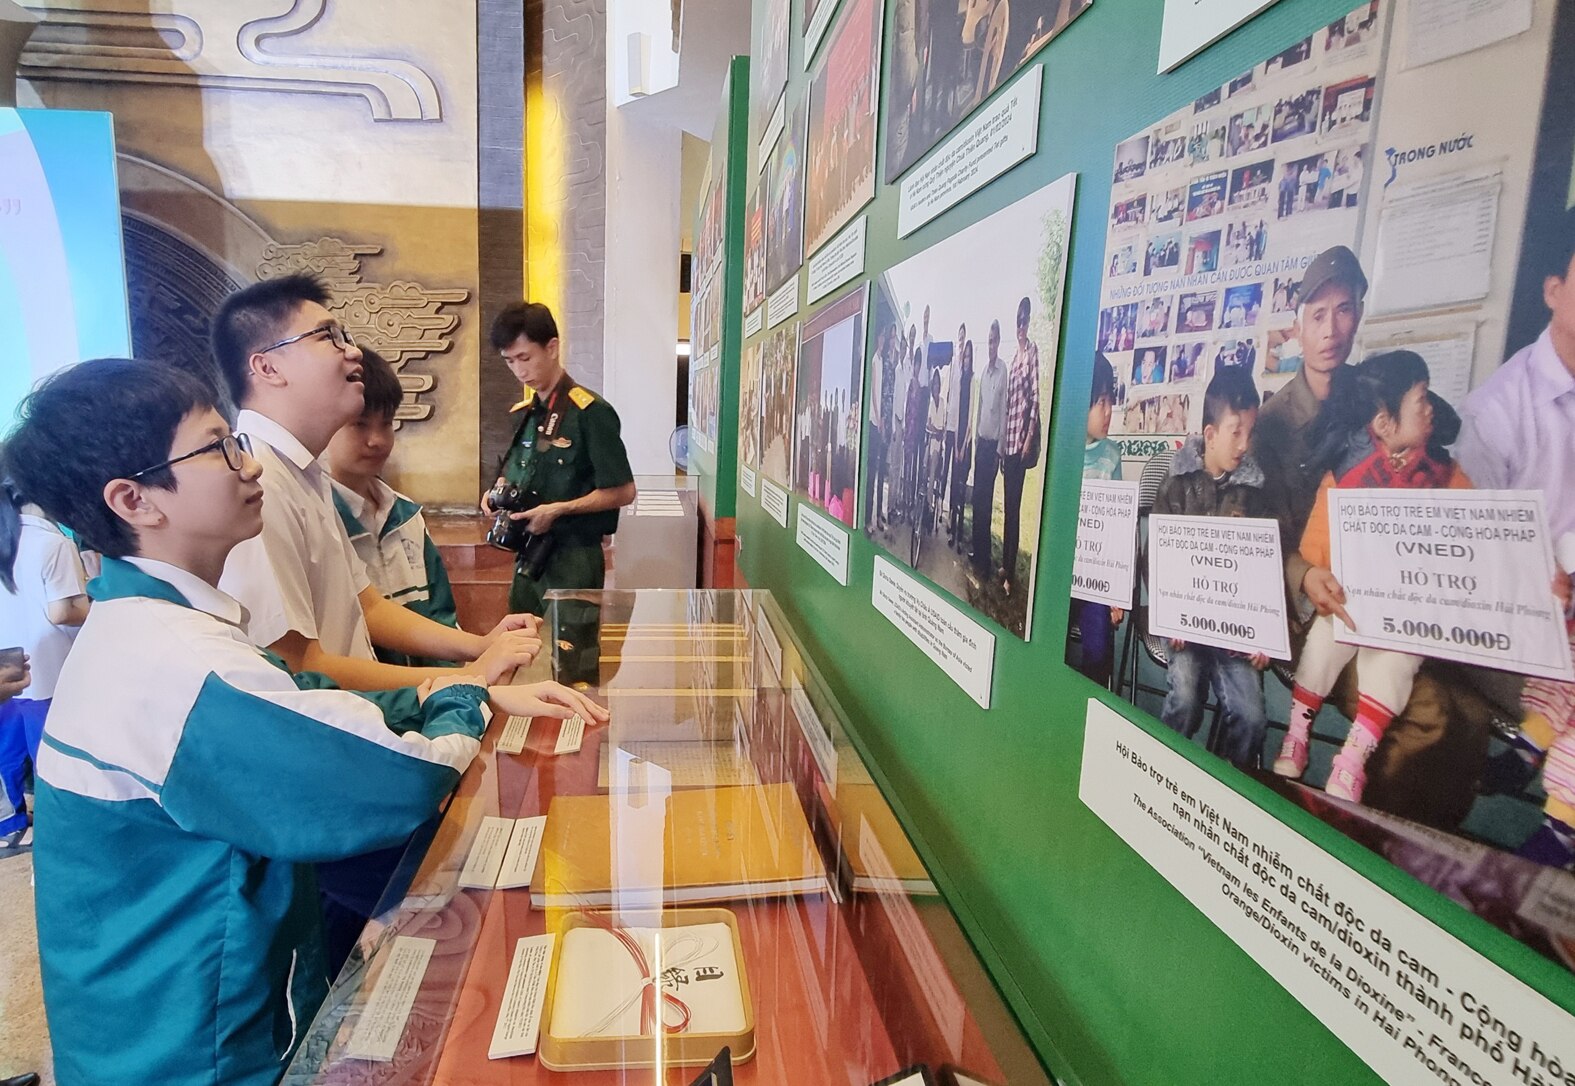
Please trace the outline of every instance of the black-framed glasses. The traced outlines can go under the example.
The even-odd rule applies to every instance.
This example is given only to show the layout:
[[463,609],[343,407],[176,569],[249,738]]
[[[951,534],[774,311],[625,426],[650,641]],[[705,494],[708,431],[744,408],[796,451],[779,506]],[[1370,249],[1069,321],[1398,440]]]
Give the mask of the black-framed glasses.
[[336,349],[342,350],[356,346],[353,335],[337,321],[332,321],[296,335],[285,338],[255,353],[268,353],[314,336],[325,335]]
[[135,480],[152,472],[171,467],[184,461],[217,451],[221,452],[229,469],[236,472],[241,471],[244,465],[244,456],[251,454],[252,444],[249,437],[244,434],[235,433],[226,435],[191,452],[141,470],[126,477],[130,480]]

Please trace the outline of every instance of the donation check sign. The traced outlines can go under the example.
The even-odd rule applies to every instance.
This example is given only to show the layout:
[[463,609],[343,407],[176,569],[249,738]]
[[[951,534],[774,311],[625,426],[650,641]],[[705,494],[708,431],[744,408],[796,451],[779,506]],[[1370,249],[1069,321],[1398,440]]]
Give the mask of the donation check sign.
[[1342,642],[1497,668],[1535,676],[1569,680],[1574,676],[1560,608],[1551,588],[1554,576],[1552,542],[1539,491],[1347,489],[1329,491],[1332,572],[1344,589],[1354,630],[1336,618],[1335,637]]
[[1127,609],[1132,605],[1136,560],[1136,531],[1138,515],[1139,484],[1135,481],[1103,480],[1084,480],[1082,489],[1071,595],[1077,599]]
[[1260,652],[1277,659],[1291,659],[1279,531],[1273,519],[1151,515],[1149,519],[1149,629],[1155,635],[1252,654]]

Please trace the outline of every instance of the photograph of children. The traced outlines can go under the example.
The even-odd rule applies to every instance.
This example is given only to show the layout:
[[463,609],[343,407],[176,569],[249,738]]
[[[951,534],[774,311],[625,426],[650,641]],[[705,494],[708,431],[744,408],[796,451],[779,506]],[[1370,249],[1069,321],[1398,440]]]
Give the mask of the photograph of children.
[[791,460],[792,424],[794,408],[794,381],[800,323],[795,319],[772,331],[762,340],[760,380],[760,471],[783,487],[791,486],[789,470]]
[[764,300],[766,271],[765,216],[761,201],[762,188],[758,186],[751,190],[746,203],[744,230],[744,296],[743,307],[746,312],[754,309]]
[[1189,185],[1186,221],[1190,223],[1221,213],[1225,208],[1228,186],[1228,172],[1222,171],[1196,179]]
[[1294,374],[1302,368],[1302,348],[1294,327],[1290,328],[1272,329],[1265,334],[1265,346],[1263,375],[1285,375]]
[[739,429],[738,450],[739,464],[758,469],[760,465],[761,394],[762,351],[769,341],[768,337],[758,337],[742,347],[740,362]]
[[1204,344],[1200,342],[1177,344],[1170,348],[1169,369],[1169,378],[1173,383],[1191,379],[1197,375],[1199,363],[1204,353]]
[[885,181],[890,183],[907,170],[1089,6],[1092,0],[973,0],[963,5],[954,0],[895,0],[890,17],[890,69],[884,106],[886,151]]
[[751,79],[751,137],[757,142],[765,132],[787,82],[788,70],[790,19],[790,0],[765,0],[764,18],[756,24],[757,39],[752,50]]
[[1133,227],[1142,225],[1145,220],[1147,204],[1147,195],[1143,194],[1114,204],[1110,221],[1113,227]]
[[812,253],[833,236],[875,194],[876,100],[878,92],[882,4],[877,0],[845,0],[811,81],[809,97],[810,123],[805,208],[806,253]]
[[1294,313],[1299,303],[1300,287],[1300,278],[1283,278],[1276,276],[1273,280],[1271,310],[1273,314]]
[[1113,181],[1117,184],[1136,179],[1143,176],[1146,170],[1150,137],[1145,133],[1123,142],[1117,146]]
[[1321,88],[1315,87],[1300,93],[1279,99],[1274,108],[1273,116],[1271,142],[1275,144],[1314,133],[1317,129],[1321,95]]
[[[1123,475],[1169,473],[1153,510],[1200,514],[1273,512],[1280,519],[1295,666],[1257,669],[1250,657],[1200,662],[1170,644],[1146,655],[1135,606],[1114,641],[1132,634],[1136,661],[1111,683],[1153,729],[1167,725],[1208,750],[1221,780],[1240,785],[1227,761],[1434,890],[1418,908],[1427,918],[1462,932],[1462,907],[1555,964],[1551,971],[1527,954],[1501,962],[1544,992],[1565,990],[1575,954],[1568,917],[1533,919],[1542,887],[1556,882],[1567,897],[1575,864],[1575,694],[1566,682],[1552,727],[1543,680],[1515,674],[1515,664],[1469,668],[1416,647],[1398,655],[1334,641],[1328,616],[1346,608],[1360,627],[1370,614],[1333,570],[1332,496],[1341,487],[1528,489],[1542,493],[1557,570],[1547,598],[1568,618],[1565,575],[1575,566],[1575,493],[1568,417],[1552,422],[1553,398],[1534,374],[1557,375],[1565,388],[1575,356],[1575,215],[1568,209],[1575,169],[1568,118],[1575,63],[1566,4],[1542,4],[1537,22],[1520,36],[1420,63],[1413,54],[1426,4],[1362,4],[1350,15],[1315,27],[1313,56],[1283,77],[1292,92],[1318,81],[1317,135],[1282,145],[1296,149],[1322,136],[1319,154],[1289,150],[1278,155],[1265,273],[1220,287],[1219,333],[1212,333],[1182,428],[1166,426],[1160,406],[1137,401],[1172,394],[1176,365],[1166,386],[1134,386],[1109,435],[1121,445]],[[1393,350],[1375,268],[1393,267],[1381,215],[1343,215],[1371,195],[1380,207],[1389,165],[1356,154],[1363,139],[1382,125],[1383,140],[1367,153],[1427,145],[1443,136],[1450,117],[1478,143],[1455,160],[1530,180],[1501,206],[1493,259],[1494,293],[1453,312],[1476,328],[1469,390],[1449,403],[1437,396],[1451,354],[1436,340]],[[1463,628],[1491,612],[1493,591],[1448,599],[1434,621]],[[1267,310],[1253,326],[1237,286],[1261,285]],[[1109,284],[1098,304],[1108,308],[1123,284]],[[1491,577],[1495,567],[1478,557],[1472,571]],[[1284,97],[1267,88],[1243,103]],[[1207,700],[1199,677],[1219,678]],[[1082,401],[1063,388],[1063,410]],[[1168,120],[1144,118],[1148,133]],[[1492,123],[1513,113],[1524,124]]]
[[1136,244],[1130,243],[1112,252],[1109,268],[1107,273],[1109,277],[1115,277],[1133,274],[1137,271]]
[[1313,51],[1313,36],[1310,35],[1292,46],[1269,58],[1264,65],[1265,75],[1271,75],[1291,69],[1309,60]]
[[1175,433],[1186,429],[1192,401],[1192,393],[1174,393],[1154,396],[1125,405],[1122,412],[1122,429],[1126,434],[1145,435]]
[[1274,160],[1270,158],[1258,162],[1236,167],[1230,172],[1230,187],[1227,207],[1233,211],[1248,210],[1267,205],[1274,171]]
[[691,418],[691,425],[706,436],[713,446],[718,437],[719,415],[719,381],[721,366],[714,363],[692,371],[693,402]]
[[1342,136],[1366,124],[1371,118],[1375,87],[1375,80],[1371,77],[1360,77],[1327,86],[1323,92],[1320,131],[1325,136]]
[[1215,229],[1192,235],[1188,242],[1186,267],[1185,271],[1187,275],[1210,273],[1219,269],[1221,230]]
[[1129,350],[1134,346],[1138,307],[1137,303],[1129,303],[1108,308],[1100,313],[1098,337],[1099,349],[1108,353]]
[[766,290],[768,294],[800,269],[803,258],[803,198],[804,148],[806,136],[806,102],[790,105],[788,121],[768,161],[765,178],[768,196],[766,208]]
[[1162,225],[1181,222],[1186,203],[1186,189],[1178,187],[1155,193],[1150,202],[1149,222],[1153,225]]
[[1262,282],[1229,286],[1224,291],[1220,328],[1246,328],[1256,326],[1261,311],[1263,288]]
[[828,304],[804,322],[800,339],[796,386],[793,488],[835,519],[851,527],[855,522],[865,346],[865,317],[869,290],[866,283]]
[[1153,133],[1150,146],[1150,159],[1148,168],[1151,172],[1182,162],[1186,157],[1187,138],[1179,123],[1157,130]]
[[1138,326],[1137,339],[1142,340],[1165,336],[1169,329],[1173,300],[1169,295],[1145,300],[1139,304]]
[[1134,357],[1131,384],[1135,386],[1162,383],[1166,378],[1165,358],[1167,350],[1162,346],[1136,350]]
[[1265,105],[1247,107],[1229,118],[1227,132],[1227,154],[1232,157],[1239,154],[1265,149],[1269,145],[1271,109]]
[[1181,293],[1178,305],[1177,334],[1212,331],[1215,326],[1215,313],[1217,302],[1217,292],[1212,290],[1203,292]]
[[1181,236],[1179,230],[1151,237],[1146,247],[1144,259],[1144,275],[1172,272],[1179,266],[1181,250]]
[[1268,229],[1264,219],[1226,224],[1222,253],[1222,265],[1227,268],[1264,259],[1268,242]]
[[1223,117],[1196,122],[1192,125],[1187,143],[1188,164],[1194,166],[1202,164],[1216,158],[1224,157],[1227,145],[1227,124]]
[[1213,359],[1213,370],[1217,371],[1222,368],[1236,366],[1245,367],[1250,371],[1255,364],[1257,357],[1256,342],[1254,338],[1229,338],[1220,342]]
[[[871,300],[870,385],[881,393],[869,398],[866,531],[871,541],[957,599],[1019,638],[1028,638],[1038,560],[1046,471],[1046,432],[1051,405],[1072,207],[1073,177],[1069,174],[886,271],[876,279]],[[1112,314],[1108,326],[1124,325],[1128,342],[1138,306],[1131,304],[1119,320]],[[991,275],[977,274],[979,254],[989,254]]]

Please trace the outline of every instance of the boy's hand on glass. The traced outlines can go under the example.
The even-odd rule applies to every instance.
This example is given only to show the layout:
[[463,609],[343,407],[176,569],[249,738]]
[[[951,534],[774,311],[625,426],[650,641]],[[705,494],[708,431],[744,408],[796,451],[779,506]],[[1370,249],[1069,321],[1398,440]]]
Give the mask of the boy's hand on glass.
[[1270,659],[1267,654],[1260,652],[1249,654],[1248,658],[1251,665],[1255,670],[1261,671],[1269,667]]
[[1350,628],[1354,630],[1356,626],[1343,606],[1347,599],[1343,588],[1330,570],[1314,566],[1304,577],[1303,590],[1320,615],[1336,615]]
[[481,636],[484,646],[490,647],[500,636],[511,631],[523,631],[539,638],[542,619],[538,616],[527,613],[506,614],[488,633]]
[[609,710],[601,706],[582,693],[557,682],[546,681],[528,685],[494,687],[488,692],[495,713],[528,717],[542,717],[566,719],[579,714],[589,724],[605,723],[609,718]]
[[1123,608],[1112,607],[1110,610],[1110,621],[1112,626],[1119,626],[1124,619],[1126,612]]
[[471,673],[481,675],[488,686],[496,685],[507,680],[516,668],[530,665],[541,649],[541,639],[533,632],[521,629],[498,633],[491,643],[466,670]]

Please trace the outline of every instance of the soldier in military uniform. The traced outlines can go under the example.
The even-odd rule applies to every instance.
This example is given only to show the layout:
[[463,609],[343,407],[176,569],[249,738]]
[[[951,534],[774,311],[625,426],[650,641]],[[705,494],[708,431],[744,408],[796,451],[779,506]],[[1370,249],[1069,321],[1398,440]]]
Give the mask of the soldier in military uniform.
[[[619,416],[609,403],[576,383],[564,370],[556,321],[546,305],[521,302],[506,308],[493,323],[490,339],[516,378],[525,386],[523,399],[511,409],[520,417],[511,445],[500,462],[496,486],[509,482],[540,503],[525,511],[509,513],[511,519],[524,522],[533,536],[551,535],[551,549],[539,573],[532,575],[524,555],[517,562],[509,598],[510,612],[544,613],[543,594],[554,589],[600,589],[604,583],[603,537],[617,530],[619,508],[635,500],[636,488],[620,433]],[[480,503],[483,514],[494,515],[490,492]]]

